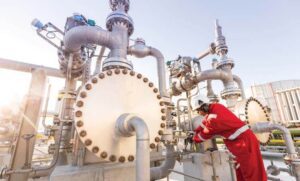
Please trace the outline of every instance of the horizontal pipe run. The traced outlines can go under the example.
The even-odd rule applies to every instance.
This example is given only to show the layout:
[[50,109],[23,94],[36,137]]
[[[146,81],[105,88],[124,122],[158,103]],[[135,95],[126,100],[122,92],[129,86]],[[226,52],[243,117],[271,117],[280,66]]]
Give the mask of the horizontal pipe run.
[[112,37],[111,33],[97,26],[78,26],[71,29],[67,32],[66,33],[64,37],[64,42],[65,50],[68,52],[72,53],[80,51],[82,45],[91,44],[95,44],[107,47],[111,49],[113,45],[117,43]]
[[54,68],[42,66],[40,65],[31,64],[17,61],[1,58],[0,59],[0,68],[17,71],[25,72],[30,73],[37,69],[41,69],[45,71],[47,76],[49,76],[61,78],[65,78],[65,77],[60,70]]

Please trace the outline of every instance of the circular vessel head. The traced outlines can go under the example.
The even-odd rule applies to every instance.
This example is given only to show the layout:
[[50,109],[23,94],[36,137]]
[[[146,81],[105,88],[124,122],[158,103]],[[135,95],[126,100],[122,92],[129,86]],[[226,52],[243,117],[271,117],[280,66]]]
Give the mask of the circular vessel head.
[[[258,122],[261,122],[270,121],[270,119],[267,111],[260,101],[252,97],[246,100],[243,100],[237,103],[235,109],[235,113],[240,119],[244,121],[250,126]],[[255,133],[256,136],[260,143],[263,145],[267,144],[270,141],[271,133],[267,132],[265,133]]]
[[86,148],[104,161],[121,162],[134,161],[136,150],[136,138],[134,135],[130,137],[126,137],[118,135],[115,127],[117,119],[123,114],[132,114],[136,115],[144,120],[148,127],[150,139],[149,147],[152,149],[156,148],[157,143],[160,141],[160,135],[166,125],[166,109],[157,88],[145,77],[136,72],[125,69],[113,69],[101,73],[93,77],[83,86],[78,94],[76,101],[75,112],[76,129],[82,142],[85,144]]

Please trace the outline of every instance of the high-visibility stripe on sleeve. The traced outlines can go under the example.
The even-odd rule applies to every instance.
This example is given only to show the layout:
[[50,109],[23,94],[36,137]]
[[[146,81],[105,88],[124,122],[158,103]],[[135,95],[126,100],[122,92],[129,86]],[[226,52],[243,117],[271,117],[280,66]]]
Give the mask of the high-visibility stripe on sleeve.
[[200,126],[204,129],[207,127],[201,122],[200,121]]
[[217,117],[217,115],[215,114],[209,114],[207,118],[207,120],[214,119],[218,118]]
[[200,140],[202,141],[206,141],[207,140],[203,138],[200,134],[199,132],[197,135]]

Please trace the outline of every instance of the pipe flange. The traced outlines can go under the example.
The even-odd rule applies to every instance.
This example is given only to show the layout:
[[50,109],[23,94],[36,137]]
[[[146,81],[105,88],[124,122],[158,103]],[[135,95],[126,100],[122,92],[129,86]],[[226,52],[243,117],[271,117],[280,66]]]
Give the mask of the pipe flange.
[[110,0],[110,6],[112,10],[112,11],[116,11],[118,9],[118,5],[123,5],[124,7],[125,12],[129,12],[128,11],[130,7],[130,1],[128,0]]
[[[256,123],[258,121],[270,121],[270,117],[268,113],[265,109],[265,108],[260,101],[259,101],[253,97],[250,97],[250,98],[246,100],[245,109],[245,120],[247,124],[251,126],[252,125]],[[265,146],[266,145],[270,142],[271,138],[271,133],[267,133],[269,132],[265,133],[257,133],[255,134],[257,137],[261,145]],[[261,109],[259,110],[252,110],[254,106],[258,107]],[[252,112],[250,111],[255,111],[256,113],[252,115]],[[256,116],[261,115],[258,117]]]
[[233,87],[231,88],[227,88],[222,91],[221,91],[220,95],[221,94],[222,99],[226,99],[231,96],[237,96],[237,97],[241,96],[241,90],[239,88]]
[[216,69],[221,69],[225,66],[230,66],[232,70],[232,68],[233,68],[235,64],[232,58],[228,58],[227,55],[225,58],[218,63]]
[[82,142],[88,150],[105,162],[107,161],[114,162],[118,161],[122,163],[134,161],[136,150],[136,137],[126,133],[128,137],[121,136],[116,134],[116,122],[120,115],[127,113],[134,114],[144,120],[148,127],[150,139],[149,147],[154,150],[157,146],[157,141],[164,133],[167,115],[167,108],[165,104],[161,104],[162,99],[157,88],[155,88],[148,78],[136,72],[125,69],[116,68],[105,71],[92,77],[86,84],[82,86],[77,96],[74,113],[76,129]]
[[106,20],[106,28],[110,31],[112,31],[113,27],[116,23],[121,23],[125,25],[127,27],[128,31],[128,35],[131,36],[134,30],[134,24],[132,18],[126,13],[122,11],[120,11],[116,10],[118,11],[113,11],[113,12],[109,14]]

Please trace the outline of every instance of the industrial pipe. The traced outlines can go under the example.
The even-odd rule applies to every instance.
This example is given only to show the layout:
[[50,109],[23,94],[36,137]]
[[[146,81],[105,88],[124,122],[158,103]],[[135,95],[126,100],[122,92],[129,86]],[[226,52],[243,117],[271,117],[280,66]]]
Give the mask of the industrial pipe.
[[46,67],[39,65],[32,64],[21,62],[16,61],[2,58],[0,58],[0,68],[12,70],[17,71],[32,73],[35,70],[40,69],[44,70],[47,76],[51,76],[60,78],[64,78],[65,77],[61,72],[60,70],[54,68],[48,67]]
[[123,114],[117,119],[116,126],[116,131],[117,135],[118,135],[127,137],[135,135],[133,134],[135,131],[136,135],[136,181],[149,181],[150,179],[150,160],[149,139],[149,133],[148,128],[145,122],[140,118],[136,116],[129,114]]
[[209,69],[211,70],[206,70],[198,73],[196,76],[189,78],[184,78],[180,80],[177,79],[176,82],[173,83],[171,93],[173,95],[179,95],[183,92],[189,91],[189,90],[193,89],[195,85],[202,81],[207,80],[221,80],[225,86],[230,80],[230,74],[222,70],[214,69]]
[[175,165],[176,161],[176,156],[174,152],[174,146],[172,145],[166,145],[166,158],[164,162],[161,165],[157,167],[152,167],[150,171],[151,181],[158,180],[168,176],[170,172],[170,169],[173,169]]
[[294,176],[295,176],[297,181],[300,181],[300,161],[297,154],[294,144],[293,140],[289,131],[286,127],[280,125],[267,122],[259,122],[261,123],[257,123],[251,126],[251,128],[253,131],[258,133],[269,132],[273,130],[279,130],[283,132],[283,138],[285,142],[287,149],[287,153],[288,153],[284,158],[285,161],[291,165],[293,174],[292,172],[291,174]]
[[145,45],[145,41],[142,39],[137,39],[134,45],[129,47],[128,50],[128,54],[136,56],[138,58],[143,58],[148,56],[152,56],[156,58],[157,64],[157,68],[159,81],[159,88],[160,94],[164,97],[170,97],[170,96],[167,91],[166,84],[166,77],[165,62],[163,54],[157,49],[152,47],[148,46]]
[[241,93],[242,99],[246,99],[245,91],[244,88],[243,83],[239,76],[235,75],[233,75],[233,80],[237,83],[238,87],[241,91]]
[[285,142],[287,149],[288,156],[292,159],[297,158],[297,153],[294,144],[293,140],[289,131],[286,127],[276,124],[275,124],[268,122],[260,122],[251,126],[251,128],[253,131],[254,132],[261,133],[266,132],[270,132],[273,130],[279,130],[283,132],[283,138],[285,141]]
[[283,160],[283,159],[285,155],[284,153],[280,153],[272,152],[261,151],[261,156],[262,154],[263,159],[272,160]]
[[91,44],[95,44],[107,47],[111,49],[115,45],[118,43],[116,38],[113,38],[111,33],[97,26],[77,26],[67,31],[64,37],[64,46],[66,51],[72,53],[80,51],[82,45]]

